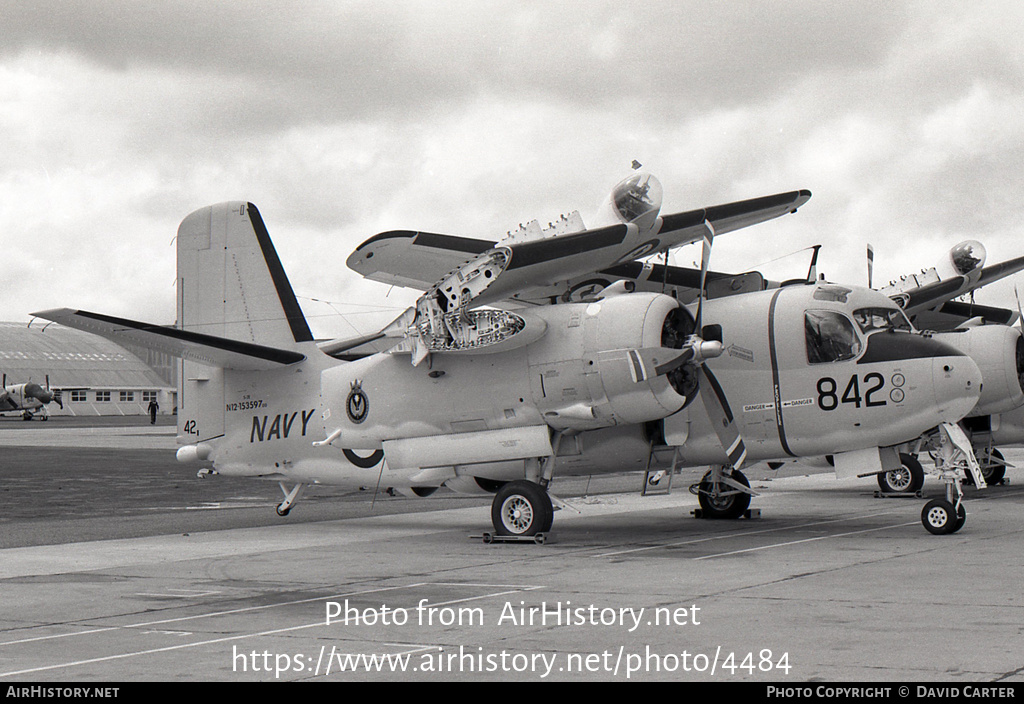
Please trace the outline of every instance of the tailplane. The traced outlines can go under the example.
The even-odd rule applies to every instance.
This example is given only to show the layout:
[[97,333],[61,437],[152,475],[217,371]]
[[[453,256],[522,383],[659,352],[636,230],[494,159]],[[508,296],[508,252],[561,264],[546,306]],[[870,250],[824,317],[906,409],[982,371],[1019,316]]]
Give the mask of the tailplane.
[[[236,375],[252,372],[273,372],[304,361],[316,345],[258,210],[248,202],[229,202],[202,208],[185,217],[179,228],[177,242],[177,326],[170,327],[66,308],[39,312],[34,315],[88,331],[120,343],[131,343],[181,357],[178,384],[178,442],[189,444],[220,438],[225,432],[225,389],[228,378],[241,379]],[[252,380],[231,382],[254,389]]]

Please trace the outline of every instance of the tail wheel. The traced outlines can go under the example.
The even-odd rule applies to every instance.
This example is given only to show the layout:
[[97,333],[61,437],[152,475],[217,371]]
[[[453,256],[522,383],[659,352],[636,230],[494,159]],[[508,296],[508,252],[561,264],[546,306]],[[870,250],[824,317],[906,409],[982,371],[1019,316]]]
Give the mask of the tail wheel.
[[[750,494],[734,489],[724,484],[715,485],[711,478],[712,472],[708,471],[703,477],[698,486],[698,499],[704,518],[723,519],[736,519],[743,515],[749,506],[751,498]],[[737,482],[749,488],[749,483],[744,474],[737,470],[733,470],[729,476]]]
[[924,471],[919,461],[912,455],[901,452],[900,457],[902,467],[878,474],[877,479],[880,489],[887,493],[915,493],[923,488],[924,478]]
[[498,535],[533,536],[550,530],[553,520],[553,509],[550,497],[544,488],[533,482],[522,480],[517,480],[504,485],[498,491],[493,499],[491,514],[493,527]]

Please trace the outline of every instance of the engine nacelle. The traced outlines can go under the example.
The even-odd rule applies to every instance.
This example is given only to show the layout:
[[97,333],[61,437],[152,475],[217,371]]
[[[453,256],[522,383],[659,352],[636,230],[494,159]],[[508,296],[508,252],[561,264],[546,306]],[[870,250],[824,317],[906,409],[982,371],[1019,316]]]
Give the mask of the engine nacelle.
[[[611,297],[594,303],[550,308],[553,314],[569,317],[565,322],[549,322],[549,329],[563,329],[570,335],[557,345],[537,345],[529,352],[533,399],[547,424],[558,430],[585,430],[657,420],[678,411],[695,396],[697,385],[693,368],[684,365],[665,375],[656,376],[654,368],[658,362],[668,362],[672,350],[681,348],[695,326],[692,316],[672,298],[657,294],[631,294]],[[648,358],[640,351],[653,349],[655,357]]]
[[982,374],[982,391],[978,403],[969,416],[1004,413],[1024,404],[1024,342],[1019,329],[1000,325],[984,325],[961,330],[933,334],[936,338],[967,354],[975,361]]

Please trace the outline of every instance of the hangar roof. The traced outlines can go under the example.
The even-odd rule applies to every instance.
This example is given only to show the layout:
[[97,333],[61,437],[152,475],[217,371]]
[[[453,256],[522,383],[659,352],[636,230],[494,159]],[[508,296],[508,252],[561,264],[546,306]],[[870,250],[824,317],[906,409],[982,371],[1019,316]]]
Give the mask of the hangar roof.
[[35,320],[32,324],[0,322],[0,372],[6,374],[8,384],[34,381],[43,385],[48,374],[51,387],[68,389],[79,388],[163,388],[170,386],[142,360],[117,344],[92,334],[54,324],[45,324]]

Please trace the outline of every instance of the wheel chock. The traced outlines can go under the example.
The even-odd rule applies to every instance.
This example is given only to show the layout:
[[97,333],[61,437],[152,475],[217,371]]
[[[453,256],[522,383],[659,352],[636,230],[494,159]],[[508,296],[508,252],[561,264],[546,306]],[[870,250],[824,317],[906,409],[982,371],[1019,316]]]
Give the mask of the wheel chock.
[[484,544],[514,542],[527,542],[542,545],[546,543],[554,542],[552,533],[540,532],[533,536],[521,535],[499,535],[485,531],[482,535],[470,535],[469,539],[481,539]]
[[[757,508],[745,510],[738,518],[752,519],[761,518],[761,510]],[[699,508],[691,510],[691,514],[694,518],[701,519],[705,518],[703,510]]]

